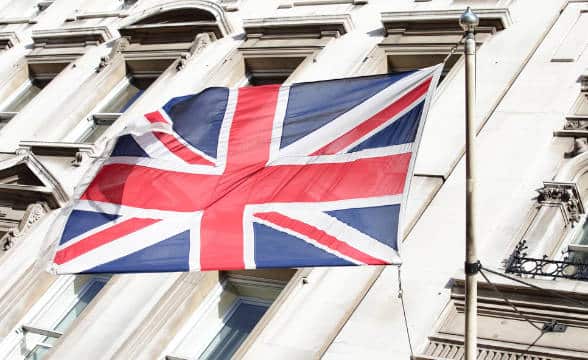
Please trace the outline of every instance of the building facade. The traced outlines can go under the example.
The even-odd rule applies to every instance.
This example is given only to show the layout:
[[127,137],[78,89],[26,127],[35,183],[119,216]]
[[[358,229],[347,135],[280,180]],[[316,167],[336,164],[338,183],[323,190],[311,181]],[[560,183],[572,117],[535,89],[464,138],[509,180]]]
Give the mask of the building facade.
[[[480,258],[483,266],[531,283],[535,288],[489,273],[490,282],[479,277],[479,359],[588,359],[588,187],[588,0],[193,0],[0,0],[0,359],[316,359],[463,359],[464,159],[464,66],[458,17],[469,4],[481,18],[476,36],[477,46],[477,230]],[[403,225],[401,272],[395,267],[322,268],[187,273],[55,276],[46,271],[58,213],[83,189],[109,144],[131,118],[147,113],[174,96],[195,93],[209,86],[245,86],[310,81],[415,69],[444,62],[444,72],[425,127]]]

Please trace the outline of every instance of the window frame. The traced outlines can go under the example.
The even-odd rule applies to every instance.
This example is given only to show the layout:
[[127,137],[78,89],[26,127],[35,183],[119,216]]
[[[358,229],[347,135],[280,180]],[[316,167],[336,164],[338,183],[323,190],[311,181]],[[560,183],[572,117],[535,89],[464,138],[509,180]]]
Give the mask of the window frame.
[[[99,274],[92,275],[71,275],[59,277],[26,314],[10,333],[0,344],[0,357],[10,358],[25,359],[33,352],[37,345],[50,349],[54,344],[43,343],[46,337],[59,338],[63,333],[53,330],[64,318],[80,300],[95,282],[103,282],[105,287],[111,275]],[[75,281],[80,276],[87,277],[79,291],[75,290]],[[88,307],[94,301],[95,297],[88,303]],[[23,354],[23,344],[27,352]],[[42,324],[43,321],[52,325]],[[86,310],[86,306],[80,315]]]
[[[275,297],[271,295],[271,300],[266,298],[241,295],[239,290],[238,279],[232,280],[230,277],[225,279],[213,288],[202,303],[187,320],[166,347],[159,358],[167,360],[186,360],[194,358],[198,358],[202,355],[219,332],[235,313],[240,304],[247,304],[267,306],[265,313],[256,325],[260,324],[278,297],[284,290],[287,284],[278,284],[274,281],[260,278],[254,279],[248,277],[245,281],[248,287],[253,286],[257,287],[261,290],[265,287],[273,287],[280,288],[279,292]],[[217,311],[223,300],[223,296],[230,297],[231,295],[235,297],[224,312],[221,317],[215,318],[212,321],[207,317]],[[189,337],[194,331],[202,330],[200,341],[186,352],[186,348],[181,349],[182,345],[189,341]],[[240,347],[246,342],[246,337]],[[248,335],[252,334],[255,328]]]

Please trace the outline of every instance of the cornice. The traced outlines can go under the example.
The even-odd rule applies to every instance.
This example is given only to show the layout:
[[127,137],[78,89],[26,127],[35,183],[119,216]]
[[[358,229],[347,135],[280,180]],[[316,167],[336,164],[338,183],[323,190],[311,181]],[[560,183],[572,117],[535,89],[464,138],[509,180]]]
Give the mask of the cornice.
[[[458,20],[463,11],[462,9],[450,9],[446,10],[403,11],[393,12],[385,12],[381,13],[382,22],[387,30],[391,28],[405,27],[410,24],[414,28],[425,29],[445,28],[452,27],[461,30]],[[501,30],[508,28],[513,23],[508,8],[483,8],[474,10],[480,19],[479,28],[490,27]]]
[[318,15],[300,16],[278,17],[271,17],[256,19],[244,19],[243,24],[244,29],[248,37],[259,35],[282,35],[284,36],[302,34],[313,34],[319,36],[331,34],[338,36],[346,34],[354,29],[354,24],[350,14],[332,14],[330,15]]
[[33,30],[32,37],[35,47],[54,46],[62,46],[76,44],[90,44],[97,45],[109,41],[117,36],[108,26],[97,26],[95,27],[76,27],[55,29]]
[[20,42],[20,38],[18,36],[16,32],[0,32],[0,50],[5,50],[13,47],[18,43]]

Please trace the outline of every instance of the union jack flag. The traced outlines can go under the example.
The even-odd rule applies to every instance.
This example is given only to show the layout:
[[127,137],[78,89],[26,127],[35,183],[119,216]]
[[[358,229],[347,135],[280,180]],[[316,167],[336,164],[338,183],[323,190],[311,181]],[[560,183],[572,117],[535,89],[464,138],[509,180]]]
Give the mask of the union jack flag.
[[440,74],[440,66],[416,71],[288,85],[271,85],[233,89],[218,87],[208,88],[197,94],[173,98],[161,108],[134,121],[114,145],[110,155],[73,207],[67,219],[54,255],[54,267],[57,273],[99,273],[189,271],[318,266],[330,266],[398,263],[399,220],[406,197],[425,116]]

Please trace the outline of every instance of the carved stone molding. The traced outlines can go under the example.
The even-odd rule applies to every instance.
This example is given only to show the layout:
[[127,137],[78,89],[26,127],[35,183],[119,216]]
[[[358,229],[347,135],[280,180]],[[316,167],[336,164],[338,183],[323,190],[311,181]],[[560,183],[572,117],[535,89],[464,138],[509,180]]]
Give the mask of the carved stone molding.
[[30,72],[36,79],[51,79],[70,63],[85,53],[87,46],[96,46],[112,39],[115,35],[107,26],[99,26],[97,27],[90,27],[44,30],[34,30],[32,34],[33,44],[33,49],[26,57]]
[[585,210],[577,187],[575,183],[551,182],[544,182],[544,187],[536,190],[538,193],[537,200],[539,204],[544,205],[557,206],[561,209],[565,222],[574,224],[579,221],[581,214],[584,214]]
[[112,46],[111,50],[108,55],[101,57],[100,62],[96,70],[97,73],[101,72],[105,68],[111,63],[114,57],[122,53],[129,45],[128,39],[123,37],[115,40]]
[[19,39],[16,32],[0,32],[0,50],[6,50],[11,48],[15,46],[19,41]]
[[17,151],[16,156],[0,161],[0,199],[5,203],[17,208],[26,208],[28,204],[42,202],[46,203],[49,208],[54,209],[63,206],[70,198],[57,180],[29,150],[22,148]]
[[17,242],[20,238],[24,237],[27,233],[34,225],[37,222],[49,211],[46,205],[42,203],[33,203],[28,206],[23,217],[18,226],[11,229],[0,239],[0,245],[4,251],[9,250],[15,242]]
[[[129,23],[120,28],[120,35],[128,38],[131,44],[144,44],[191,43],[198,33],[208,33],[215,39],[224,37],[231,31],[224,17],[218,14],[224,12],[217,4],[201,1],[174,2],[174,6],[161,6],[141,12],[142,16],[132,15],[124,21]],[[186,7],[180,7],[184,2]],[[193,6],[198,3],[199,7]],[[204,7],[205,2],[208,7]],[[213,14],[212,10],[216,10]]]
[[[192,31],[184,37],[191,41],[197,33],[203,32],[202,25],[212,30],[216,37],[220,38],[232,33],[234,30],[231,22],[229,22],[222,5],[214,1],[206,0],[174,0],[172,1],[164,1],[152,7],[134,12],[130,12],[128,17],[121,23],[121,36],[126,31],[141,31],[140,25],[150,25],[148,26],[143,26],[143,31],[149,31],[158,38],[164,39],[170,36],[170,32],[179,32],[180,34],[191,27],[199,28],[198,31]],[[157,31],[163,31],[168,33],[162,36],[157,36]]]
[[[584,346],[588,334],[586,308],[578,304],[587,300],[588,296],[581,286],[546,286],[546,282],[538,286],[551,288],[553,292],[517,285],[512,282],[501,280],[488,274],[493,286],[480,279],[478,283],[478,360],[512,359],[559,360],[586,359],[588,352]],[[465,280],[461,278],[453,278],[450,299],[435,329],[428,338],[428,343],[423,349],[421,354],[413,356],[413,360],[463,359],[464,330],[463,325],[465,306]],[[552,295],[556,291],[569,300]],[[529,326],[528,321],[533,322],[539,329]],[[539,334],[541,342],[536,341]]]
[[224,10],[228,12],[238,11],[241,0],[222,0],[221,3],[223,10]]
[[329,5],[341,4],[364,5],[368,3],[368,0],[282,0],[278,6],[279,10],[280,9],[304,6]]
[[64,28],[60,29],[40,30],[34,30],[32,34],[33,44],[34,48],[57,47],[86,46],[89,45],[98,45],[101,43],[111,40],[114,36],[113,32],[106,26],[98,26],[96,27]]
[[37,22],[35,19],[27,17],[17,17],[15,18],[0,18],[0,25],[23,24],[36,24]]
[[197,35],[192,45],[188,51],[180,56],[180,58],[176,66],[176,70],[179,71],[183,69],[189,60],[191,58],[196,55],[200,54],[206,47],[212,43],[212,40],[209,34],[203,33]]
[[291,38],[308,37],[314,38],[329,37],[337,37],[351,31],[354,27],[352,19],[349,14],[334,14],[330,15],[319,15],[278,17],[251,19],[244,19],[243,26],[248,38],[264,38],[287,37]]

